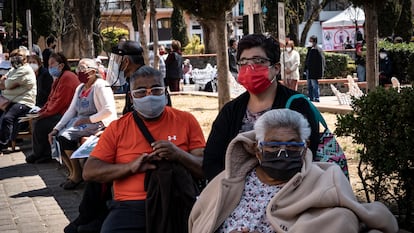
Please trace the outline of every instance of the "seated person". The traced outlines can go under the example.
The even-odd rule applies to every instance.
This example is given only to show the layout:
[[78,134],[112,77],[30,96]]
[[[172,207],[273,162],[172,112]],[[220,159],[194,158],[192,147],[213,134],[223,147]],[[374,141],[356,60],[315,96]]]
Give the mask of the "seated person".
[[346,177],[336,164],[320,162],[312,163],[312,154],[308,147],[308,140],[311,130],[307,121],[301,113],[288,109],[277,109],[266,112],[256,121],[253,131],[241,133],[233,139],[228,148],[226,155],[226,169],[213,179],[203,191],[193,207],[189,220],[189,232],[199,233],[216,232],[297,232],[342,233],[360,232],[360,226],[365,225],[369,230],[374,229],[383,232],[397,232],[398,228],[397,221],[390,211],[380,202],[362,204],[358,202]]
[[[200,125],[192,114],[166,106],[167,98],[165,94],[165,85],[160,72],[148,66],[144,66],[132,74],[130,82],[131,98],[135,111],[126,114],[108,126],[100,137],[99,141],[85,164],[83,176],[86,181],[94,181],[104,183],[113,181],[114,199],[110,205],[110,211],[102,226],[101,232],[160,232],[146,228],[163,227],[169,227],[165,224],[156,224],[164,221],[168,222],[178,218],[186,223],[174,221],[174,227],[180,227],[186,230],[188,217],[191,207],[181,215],[174,214],[170,211],[181,211],[183,203],[179,201],[168,201],[170,195],[164,193],[167,201],[159,204],[176,205],[167,207],[169,214],[160,214],[155,222],[151,222],[151,217],[146,215],[145,205],[149,205],[151,209],[160,207],[150,205],[147,195],[152,189],[144,189],[144,182],[148,177],[147,170],[151,170],[150,181],[155,174],[163,170],[156,169],[154,162],[183,167],[186,172],[197,178],[201,177],[202,154],[205,144],[205,140]],[[155,140],[151,145],[135,122],[134,115],[140,119]],[[168,189],[177,191],[176,186],[172,183]],[[172,176],[162,176],[168,180]],[[154,223],[147,226],[147,222]],[[181,199],[181,195],[175,197]],[[148,197],[152,197],[149,193]]]
[[80,83],[80,82],[76,74],[70,71],[70,67],[65,56],[61,53],[52,53],[49,57],[49,69],[53,71],[53,79],[54,79],[48,99],[42,108],[38,112],[38,117],[33,121],[32,146],[33,153],[26,157],[26,163],[41,163],[51,161],[51,148],[48,139],[48,135],[53,128],[65,113],[69,106],[76,89]]
[[98,65],[93,59],[85,58],[80,60],[77,69],[78,77],[85,79],[88,82],[77,87],[71,103],[68,109],[60,120],[49,134],[49,141],[52,142],[52,137],[56,135],[60,145],[62,158],[69,171],[69,175],[66,181],[60,185],[65,189],[75,189],[82,181],[82,170],[78,159],[70,159],[71,155],[78,147],[79,139],[83,137],[95,134],[110,124],[113,120],[117,119],[117,115],[114,97],[112,90],[106,81],[102,79],[98,71]]

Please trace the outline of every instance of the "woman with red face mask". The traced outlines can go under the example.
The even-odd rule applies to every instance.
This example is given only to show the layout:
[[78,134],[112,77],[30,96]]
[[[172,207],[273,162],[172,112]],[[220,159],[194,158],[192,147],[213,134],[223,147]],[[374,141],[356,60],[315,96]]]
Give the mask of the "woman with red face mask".
[[110,124],[113,120],[117,119],[117,115],[113,93],[111,88],[107,82],[100,76],[97,63],[93,59],[85,58],[80,60],[76,70],[80,80],[86,80],[84,84],[79,85],[76,89],[70,105],[68,109],[60,120],[53,128],[49,134],[49,142],[52,143],[52,138],[55,136],[60,146],[61,157],[69,171],[69,175],[66,180],[61,185],[62,188],[67,190],[74,189],[82,182],[82,171],[79,159],[71,159],[71,155],[79,146],[79,141],[81,137],[87,137],[97,133]]
[[[224,170],[225,153],[229,143],[238,133],[252,130],[255,122],[263,113],[272,109],[285,108],[287,100],[293,95],[298,93],[282,85],[277,80],[281,70],[280,63],[280,50],[279,43],[271,37],[260,34],[245,35],[239,42],[237,50],[237,63],[239,67],[238,82],[245,87],[247,91],[225,105],[219,113],[213,124],[204,152],[203,167],[204,173],[207,179],[211,180],[219,173]],[[315,155],[319,139],[319,126],[307,101],[301,97],[293,101],[290,108],[303,114],[308,120],[312,130],[310,138],[310,149]]]

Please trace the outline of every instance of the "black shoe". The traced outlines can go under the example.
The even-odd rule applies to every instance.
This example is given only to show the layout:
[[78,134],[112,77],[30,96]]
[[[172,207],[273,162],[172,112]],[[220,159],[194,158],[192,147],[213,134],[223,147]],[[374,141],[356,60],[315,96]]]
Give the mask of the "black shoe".
[[26,162],[28,163],[32,163],[32,164],[36,162],[40,157],[37,156],[33,154],[30,155],[26,157]]
[[101,229],[103,222],[102,220],[98,219],[97,219],[87,224],[81,225],[78,226],[77,231],[79,233],[95,233],[95,232],[99,233]]

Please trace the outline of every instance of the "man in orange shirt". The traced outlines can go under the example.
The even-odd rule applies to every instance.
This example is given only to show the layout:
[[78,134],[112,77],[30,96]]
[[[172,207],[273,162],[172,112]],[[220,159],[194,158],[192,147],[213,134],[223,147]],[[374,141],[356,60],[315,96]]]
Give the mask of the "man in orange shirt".
[[[147,193],[144,187],[144,181],[146,177],[146,171],[157,168],[153,161],[166,161],[181,165],[195,178],[202,178],[201,164],[205,141],[201,128],[194,116],[188,113],[166,106],[167,102],[165,91],[164,82],[159,71],[147,66],[143,66],[132,75],[130,81],[131,97],[135,110],[123,116],[109,125],[101,136],[98,143],[85,165],[83,176],[85,180],[90,180],[104,183],[113,181],[114,199],[110,207],[110,212],[103,224],[101,232],[122,232],[130,230],[137,232],[146,232],[146,225],[145,206],[147,197]],[[143,122],[156,141],[150,144],[137,125],[133,117],[134,111]]]

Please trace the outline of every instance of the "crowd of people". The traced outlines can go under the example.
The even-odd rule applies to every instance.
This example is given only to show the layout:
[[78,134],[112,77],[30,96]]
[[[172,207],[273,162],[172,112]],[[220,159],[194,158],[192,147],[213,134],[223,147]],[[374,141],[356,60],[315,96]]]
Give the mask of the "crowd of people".
[[[358,203],[348,180],[337,165],[330,163],[317,163],[313,161],[319,142],[319,124],[308,101],[303,98],[294,99],[289,109],[285,109],[288,99],[297,93],[298,67],[300,63],[292,41],[288,41],[281,54],[279,41],[260,33],[243,36],[231,51],[238,71],[231,73],[247,91],[223,106],[213,123],[210,134],[206,141],[197,119],[190,113],[174,108],[167,91],[176,91],[182,78],[190,71],[189,61],[183,60],[179,41],[173,41],[171,50],[165,60],[165,72],[144,63],[143,50],[136,41],[121,41],[112,51],[121,57],[119,67],[125,76],[128,89],[123,115],[118,118],[112,89],[101,74],[99,64],[92,58],[81,58],[77,65],[76,72],[72,72],[64,55],[53,50],[53,43],[48,45],[47,66],[38,57],[26,56],[19,48],[10,54],[12,69],[1,78],[2,95],[10,100],[11,104],[0,111],[0,144],[4,147],[15,136],[19,117],[38,107],[33,126],[33,154],[26,157],[27,163],[41,163],[51,161],[51,145],[55,140],[60,146],[60,156],[68,170],[68,175],[61,185],[64,190],[78,189],[80,183],[87,181],[79,208],[79,216],[64,229],[65,233],[88,232],[274,232],[354,232],[369,231],[394,232],[398,230],[396,219],[382,203]],[[305,64],[310,87],[310,99],[319,102],[318,78],[323,77],[324,59],[316,44],[318,38],[312,37]],[[98,136],[99,140],[85,162],[70,157],[78,149],[83,137]],[[49,93],[46,101],[43,92],[49,88]],[[159,51],[152,51],[152,56],[160,56]],[[42,96],[37,103],[36,95]]]

